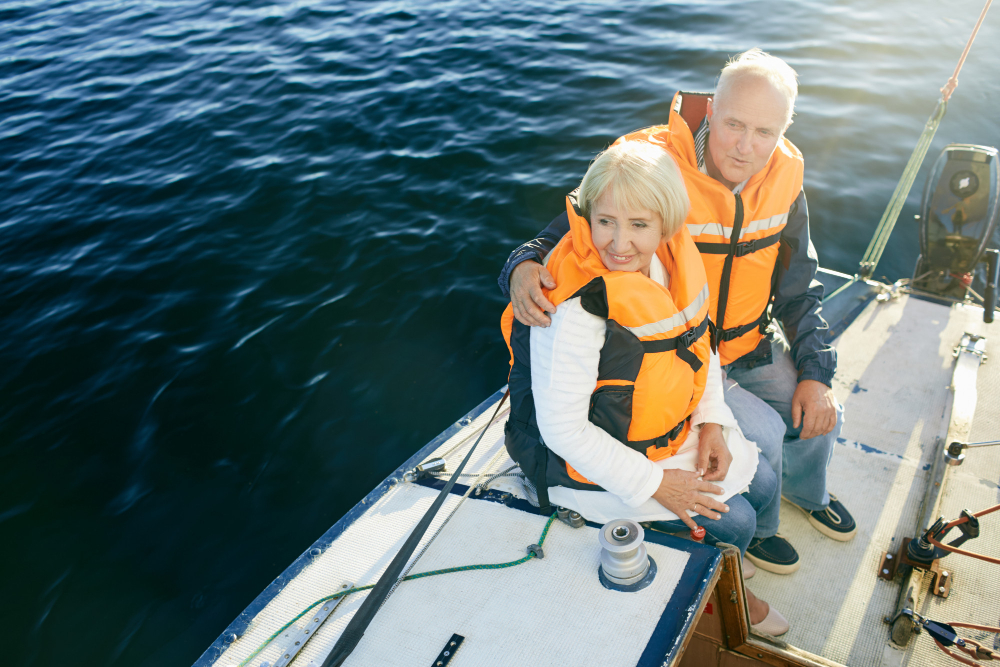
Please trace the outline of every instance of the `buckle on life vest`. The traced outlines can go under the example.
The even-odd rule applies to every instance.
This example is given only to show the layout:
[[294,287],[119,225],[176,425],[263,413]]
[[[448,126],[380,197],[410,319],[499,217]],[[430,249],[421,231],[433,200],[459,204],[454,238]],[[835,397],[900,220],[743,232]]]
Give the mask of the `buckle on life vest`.
[[701,327],[695,327],[697,328],[690,329],[681,334],[677,338],[677,345],[678,349],[686,349],[693,345],[699,337],[699,333],[698,329]]
[[690,415],[680,422],[672,429],[666,434],[667,441],[670,442],[674,441],[680,435],[683,430],[686,423],[690,420]]
[[735,248],[734,257],[742,257],[757,251],[757,240],[752,240],[750,241],[738,243]]

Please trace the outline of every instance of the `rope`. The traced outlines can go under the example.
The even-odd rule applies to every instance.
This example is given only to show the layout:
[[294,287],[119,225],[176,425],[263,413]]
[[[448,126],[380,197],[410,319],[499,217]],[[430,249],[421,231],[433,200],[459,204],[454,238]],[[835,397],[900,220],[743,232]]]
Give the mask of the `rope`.
[[[356,587],[321,598],[310,605],[276,631],[246,658],[238,664],[238,667],[244,667],[256,657],[275,639],[296,622],[309,613],[318,605],[356,593],[374,588],[375,584],[370,584],[364,586]],[[402,578],[402,580],[412,580],[450,573],[479,570],[495,570],[508,568],[525,563],[536,557],[534,553],[530,553],[526,556],[510,562],[491,564],[480,564],[454,567],[409,575]],[[539,547],[543,546],[548,533],[557,515],[553,514],[546,522],[538,542]]]
[[872,277],[900,213],[940,123],[947,111],[947,102],[942,98],[928,120],[915,148],[900,179],[861,262],[861,275],[865,278]]
[[[949,552],[960,554],[995,564],[1000,564],[1000,559],[975,553],[940,543],[933,536],[929,536],[929,542],[935,546]],[[963,516],[947,524],[941,531],[947,531],[954,527],[968,522],[968,518]],[[994,506],[980,511],[972,515],[975,519],[988,514],[1000,510],[1000,504]]]
[[[436,458],[441,458],[446,459],[457,450],[482,431],[489,427],[492,423],[492,421],[481,427],[477,428],[451,448]],[[509,407],[498,415],[501,417],[507,415],[510,411]]]
[[958,76],[970,50],[972,44],[985,18],[987,12],[993,0],[987,0],[977,22],[961,56],[954,72],[944,87],[941,88],[942,97],[946,103],[958,84]]
[[[992,662],[996,655],[993,651],[984,647],[973,639],[962,638],[953,646],[970,656],[972,660],[966,658],[950,650],[941,643],[937,638],[932,636],[933,640],[941,650],[956,660],[972,667],[979,667],[982,663],[976,659],[982,657]],[[952,622],[946,624],[953,628],[958,627],[993,633],[1000,633],[1000,628],[964,623]]]
[[[444,485],[431,505],[411,532],[374,587],[352,618],[323,662],[321,667],[340,667],[362,640],[365,632],[386,599],[399,583],[399,577],[446,499],[480,443],[488,430],[488,425],[480,434],[448,482]],[[509,388],[497,405],[496,409],[488,423],[492,423],[510,395]]]
[[882,217],[860,264],[860,273],[863,278],[869,278],[873,275],[907,197],[940,123],[946,113],[948,101],[958,82],[958,75],[966,59],[973,42],[993,0],[986,0],[986,3],[959,60],[955,71],[941,90],[942,95],[934,111],[930,116]]
[[392,587],[386,597],[386,600],[392,594],[401,582],[405,580],[407,575],[417,562],[427,550],[472,492],[473,488],[478,486],[479,482],[496,463],[501,456],[506,450],[502,446],[494,455],[480,473],[475,483],[469,486],[459,501],[456,505],[412,560],[406,567],[401,576]]

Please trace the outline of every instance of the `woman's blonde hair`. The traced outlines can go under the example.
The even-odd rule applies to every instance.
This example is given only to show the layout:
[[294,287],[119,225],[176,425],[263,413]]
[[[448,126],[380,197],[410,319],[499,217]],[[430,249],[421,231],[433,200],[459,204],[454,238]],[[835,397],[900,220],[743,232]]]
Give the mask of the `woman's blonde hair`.
[[591,164],[580,185],[578,200],[583,215],[589,222],[593,204],[611,190],[615,207],[621,210],[632,210],[647,209],[659,214],[663,222],[662,236],[669,239],[679,230],[687,216],[690,205],[683,179],[675,162],[666,150],[644,141],[624,141],[610,147],[598,155]]

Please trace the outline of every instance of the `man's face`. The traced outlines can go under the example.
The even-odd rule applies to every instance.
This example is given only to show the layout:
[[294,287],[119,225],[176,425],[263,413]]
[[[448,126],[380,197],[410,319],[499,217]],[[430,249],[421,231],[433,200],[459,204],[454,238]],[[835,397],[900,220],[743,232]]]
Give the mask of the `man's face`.
[[727,95],[718,105],[711,100],[708,107],[709,133],[706,167],[709,175],[730,188],[752,176],[764,168],[782,135],[786,125],[788,102],[766,79],[750,76],[746,76],[734,82]]

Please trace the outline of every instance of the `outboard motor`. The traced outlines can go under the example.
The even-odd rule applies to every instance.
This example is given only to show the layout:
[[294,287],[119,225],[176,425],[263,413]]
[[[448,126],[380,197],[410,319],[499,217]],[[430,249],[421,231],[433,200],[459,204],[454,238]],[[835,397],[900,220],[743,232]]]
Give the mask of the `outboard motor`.
[[[995,233],[1000,205],[1000,174],[997,148],[965,144],[951,144],[946,146],[932,168],[923,193],[920,220],[920,253],[911,286],[916,290],[951,299],[962,301],[974,296],[985,305],[984,319],[991,323],[996,300],[997,273],[1000,268],[997,250],[986,250],[989,245],[996,245]],[[986,263],[986,272],[976,272],[980,263]],[[976,277],[980,282],[975,287],[983,291],[982,297],[973,286]]]

